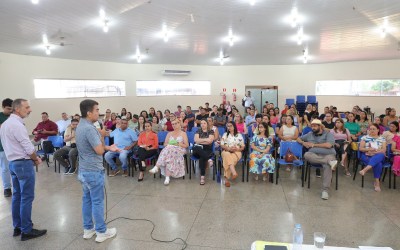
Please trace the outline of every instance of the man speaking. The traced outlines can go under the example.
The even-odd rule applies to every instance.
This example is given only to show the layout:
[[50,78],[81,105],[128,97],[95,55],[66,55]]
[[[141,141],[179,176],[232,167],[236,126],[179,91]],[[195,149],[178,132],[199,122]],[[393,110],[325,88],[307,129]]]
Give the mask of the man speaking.
[[105,129],[99,132],[93,124],[99,120],[99,111],[98,104],[95,100],[86,99],[80,103],[80,109],[82,117],[76,131],[76,141],[79,158],[79,168],[78,178],[82,185],[83,190],[82,205],[82,210],[84,234],[83,239],[91,239],[97,233],[96,242],[102,242],[116,235],[116,228],[111,228],[107,229],[104,219],[104,188],[105,176],[103,164],[103,155],[106,149],[117,152],[119,150],[115,145],[109,146],[104,146],[104,141]]

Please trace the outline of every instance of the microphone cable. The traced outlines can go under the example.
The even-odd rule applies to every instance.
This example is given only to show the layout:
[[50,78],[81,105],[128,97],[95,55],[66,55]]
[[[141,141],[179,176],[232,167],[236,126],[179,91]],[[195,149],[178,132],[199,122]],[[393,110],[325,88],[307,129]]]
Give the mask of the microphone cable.
[[[113,219],[105,223],[107,224],[107,225],[112,222],[122,219],[132,221],[143,221],[148,222],[152,225],[152,229],[150,233],[150,236],[152,240],[157,242],[164,243],[173,243],[178,240],[179,240],[182,242],[182,246],[181,250],[183,250],[187,248],[187,242],[183,239],[179,237],[176,238],[172,240],[160,240],[152,236],[156,226],[154,222],[148,219],[135,219],[121,216]],[[105,200],[106,209],[105,216],[105,221],[107,221],[108,213],[108,207],[107,190],[105,185],[104,184]]]

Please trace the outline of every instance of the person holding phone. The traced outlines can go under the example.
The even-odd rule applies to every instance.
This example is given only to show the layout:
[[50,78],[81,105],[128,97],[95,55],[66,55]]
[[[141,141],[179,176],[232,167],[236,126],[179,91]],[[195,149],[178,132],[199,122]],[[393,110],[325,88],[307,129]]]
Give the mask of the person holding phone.
[[350,172],[349,171],[348,166],[346,166],[347,154],[347,148],[352,139],[351,140],[351,135],[348,129],[344,127],[344,121],[340,118],[338,118],[335,122],[335,126],[334,128],[330,130],[330,132],[333,136],[335,140],[335,149],[337,153],[342,155],[340,164],[345,170],[345,175],[347,176],[351,176]]
[[139,135],[138,143],[139,149],[138,148],[139,166],[140,174],[139,172],[138,182],[143,181],[144,176],[144,172],[146,167],[145,159],[149,158],[157,154],[158,150],[158,138],[156,133],[152,131],[152,123],[150,122],[146,122],[145,125],[145,131]]

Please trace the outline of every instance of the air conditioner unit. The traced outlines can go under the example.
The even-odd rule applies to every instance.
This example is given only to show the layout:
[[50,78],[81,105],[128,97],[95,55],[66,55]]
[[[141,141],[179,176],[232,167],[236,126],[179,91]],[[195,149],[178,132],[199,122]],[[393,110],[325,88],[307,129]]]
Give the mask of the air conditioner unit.
[[181,76],[186,76],[190,74],[191,72],[192,71],[182,70],[163,70],[162,73],[164,75]]

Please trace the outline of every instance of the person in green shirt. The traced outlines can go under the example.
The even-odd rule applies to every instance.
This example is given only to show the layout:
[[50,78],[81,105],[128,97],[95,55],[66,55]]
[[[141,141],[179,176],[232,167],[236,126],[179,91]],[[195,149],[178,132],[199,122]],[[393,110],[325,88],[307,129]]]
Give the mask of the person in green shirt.
[[358,123],[355,122],[355,116],[353,113],[349,113],[348,116],[348,120],[345,124],[345,128],[348,129],[351,135],[352,140],[356,142],[357,140],[358,142],[358,136],[362,135],[361,134],[361,129]]
[[[6,157],[3,147],[0,139],[0,165],[3,184],[4,192],[4,196],[9,198],[12,194],[11,187],[11,176],[9,170],[9,164]],[[0,129],[2,124],[6,121],[12,112],[12,102],[14,101],[8,98],[2,101],[2,104],[3,112],[0,112]]]

